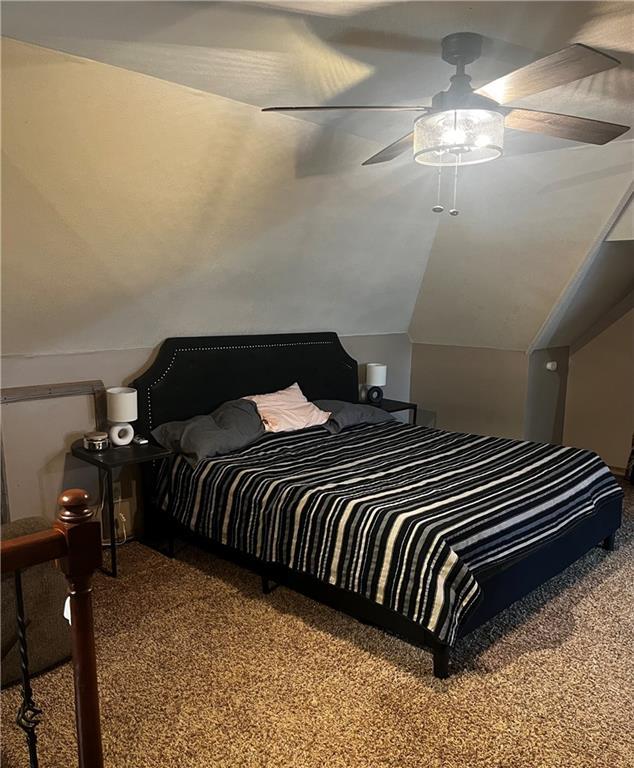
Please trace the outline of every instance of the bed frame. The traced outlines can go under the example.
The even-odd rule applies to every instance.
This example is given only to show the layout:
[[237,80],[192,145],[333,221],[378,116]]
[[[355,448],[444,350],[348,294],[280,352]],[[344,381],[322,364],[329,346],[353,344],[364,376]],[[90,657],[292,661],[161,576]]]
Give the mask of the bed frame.
[[[210,412],[223,402],[250,394],[276,391],[296,381],[309,399],[337,399],[356,402],[358,398],[357,363],[345,352],[336,333],[308,333],[304,334],[169,338],[162,344],[153,363],[133,384],[139,392],[138,432],[147,436],[159,424]],[[566,568],[599,543],[609,550],[614,549],[615,533],[621,523],[621,499],[606,503],[567,532],[516,560],[478,575],[482,593],[480,601],[466,618],[458,634],[464,636]],[[361,620],[398,635],[414,644],[432,650],[434,675],[440,678],[448,677],[450,647],[439,642],[425,629],[409,619],[366,598],[279,565],[261,562],[216,543],[200,542],[261,573],[264,592],[268,592],[273,584],[284,584]],[[147,542],[156,543],[167,536],[171,553],[175,521],[161,519],[153,504],[158,466],[143,465],[144,527]]]

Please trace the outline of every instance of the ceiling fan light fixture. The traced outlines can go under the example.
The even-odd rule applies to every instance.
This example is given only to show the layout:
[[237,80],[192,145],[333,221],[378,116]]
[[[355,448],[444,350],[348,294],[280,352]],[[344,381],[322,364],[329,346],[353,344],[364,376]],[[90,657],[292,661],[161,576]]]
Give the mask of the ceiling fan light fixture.
[[422,115],[414,122],[414,158],[418,163],[435,166],[445,166],[468,165],[486,162],[499,158],[503,152],[504,130],[504,115],[499,111],[483,109],[451,109]]

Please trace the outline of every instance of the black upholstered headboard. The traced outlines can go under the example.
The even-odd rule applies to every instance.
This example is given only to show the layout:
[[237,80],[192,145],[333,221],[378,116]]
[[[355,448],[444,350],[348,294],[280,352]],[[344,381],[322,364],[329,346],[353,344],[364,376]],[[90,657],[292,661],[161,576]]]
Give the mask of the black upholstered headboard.
[[358,398],[358,383],[357,364],[344,350],[335,332],[319,333],[168,338],[164,341],[154,362],[133,384],[138,390],[139,419],[136,426],[139,433],[147,436],[154,427],[168,421],[185,419],[210,412],[223,402],[251,394],[272,392],[297,382],[308,399],[337,399],[356,402]]

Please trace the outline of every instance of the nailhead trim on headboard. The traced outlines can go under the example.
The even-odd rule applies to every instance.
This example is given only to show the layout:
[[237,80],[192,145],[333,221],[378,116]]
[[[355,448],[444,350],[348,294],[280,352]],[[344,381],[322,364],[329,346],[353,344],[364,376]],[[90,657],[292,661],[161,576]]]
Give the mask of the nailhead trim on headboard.
[[332,345],[333,341],[306,341],[304,342],[288,342],[272,344],[229,345],[183,348],[177,348],[174,352],[167,367],[157,379],[148,386],[147,393],[148,418],[150,430],[153,424],[151,396],[151,390],[165,378],[173,366],[179,352],[188,352],[211,351],[246,349],[271,348],[317,345]]

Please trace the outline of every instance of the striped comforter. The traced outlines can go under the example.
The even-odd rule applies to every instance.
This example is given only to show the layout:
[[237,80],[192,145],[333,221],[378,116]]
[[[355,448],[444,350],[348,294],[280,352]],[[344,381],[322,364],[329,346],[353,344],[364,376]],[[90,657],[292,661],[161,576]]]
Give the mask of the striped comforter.
[[[566,447],[455,433],[388,422],[384,424],[357,426],[332,436],[319,428],[288,434],[269,435],[254,445],[226,456],[205,460],[194,469],[179,456],[170,467],[171,514],[194,532],[268,562],[279,563],[362,595],[419,623],[441,641],[453,643],[460,623],[479,598],[478,574],[490,566],[501,564],[558,535],[595,510],[599,503],[622,492],[602,460],[591,452]],[[167,509],[168,469],[164,473],[162,506]]]

